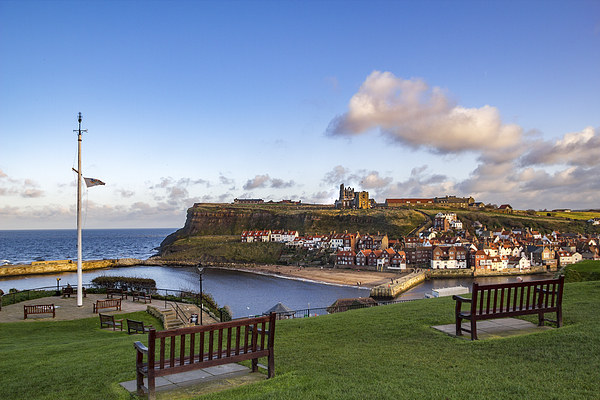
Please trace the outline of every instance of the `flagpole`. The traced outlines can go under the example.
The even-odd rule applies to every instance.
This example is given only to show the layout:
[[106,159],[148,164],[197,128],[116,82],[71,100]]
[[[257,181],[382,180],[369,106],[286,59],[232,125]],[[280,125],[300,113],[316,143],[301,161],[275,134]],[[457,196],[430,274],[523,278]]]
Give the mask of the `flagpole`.
[[81,128],[82,116],[80,111],[78,117],[78,137],[78,166],[77,171],[78,175],[77,188],[77,257],[78,255],[77,264],[77,306],[79,307],[83,306],[82,270],[82,238],[81,215],[81,188],[82,184],[81,180],[82,176],[81,167],[81,154],[82,132],[87,132],[87,130],[82,130]]

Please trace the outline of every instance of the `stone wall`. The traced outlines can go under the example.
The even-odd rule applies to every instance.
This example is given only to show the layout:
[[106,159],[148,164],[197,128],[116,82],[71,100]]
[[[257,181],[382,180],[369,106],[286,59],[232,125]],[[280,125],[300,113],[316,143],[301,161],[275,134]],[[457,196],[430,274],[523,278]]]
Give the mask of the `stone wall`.
[[[54,260],[52,261],[38,261],[31,264],[15,265],[7,265],[0,267],[0,277],[29,275],[38,274],[47,274],[61,272],[77,272],[77,262],[72,260]],[[82,262],[82,270],[90,270],[115,267],[120,267],[136,265],[142,265],[143,261],[135,259],[108,259],[106,260],[91,260]]]
[[370,297],[378,298],[394,298],[399,294],[423,282],[426,278],[426,274],[423,272],[416,272],[400,278],[393,280],[389,283],[383,284],[375,287],[371,289]]

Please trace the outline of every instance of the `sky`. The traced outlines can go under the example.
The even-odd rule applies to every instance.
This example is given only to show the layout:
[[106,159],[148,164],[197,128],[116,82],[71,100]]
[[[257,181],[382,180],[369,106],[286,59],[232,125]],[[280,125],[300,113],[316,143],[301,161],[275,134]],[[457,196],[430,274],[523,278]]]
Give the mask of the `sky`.
[[106,185],[83,189],[84,228],[183,227],[187,209],[197,202],[232,202],[235,198],[290,199],[310,203],[333,204],[341,184],[366,191],[379,203],[388,198],[455,196],[472,196],[478,201],[521,209],[600,209],[600,1],[12,1],[0,0],[0,229],[74,229],[76,225],[77,147],[77,113],[83,114],[82,174],[105,181]]

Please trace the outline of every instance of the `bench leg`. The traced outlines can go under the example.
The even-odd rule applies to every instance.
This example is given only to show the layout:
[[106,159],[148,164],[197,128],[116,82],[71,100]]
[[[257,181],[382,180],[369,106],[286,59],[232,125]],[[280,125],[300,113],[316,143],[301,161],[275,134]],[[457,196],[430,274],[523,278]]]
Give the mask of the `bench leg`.
[[471,330],[471,340],[478,340],[477,334],[476,321],[475,319],[471,319],[471,324],[470,322]]
[[268,362],[268,378],[270,378],[274,377],[274,353],[272,348],[270,352],[269,351]]
[[154,400],[156,399],[155,390],[155,380],[154,373],[149,371],[148,376],[148,400]]
[[545,313],[542,312],[538,313],[538,326],[544,326],[544,314]]
[[456,336],[462,336],[462,318],[460,318],[457,314],[456,316],[456,320],[455,324],[456,332]]
[[557,322],[557,326],[558,328],[562,326],[563,325],[562,316],[562,309],[560,308],[559,307],[556,313]]
[[251,367],[252,372],[257,372],[258,370],[258,358],[254,358],[251,360],[251,364],[252,368]]

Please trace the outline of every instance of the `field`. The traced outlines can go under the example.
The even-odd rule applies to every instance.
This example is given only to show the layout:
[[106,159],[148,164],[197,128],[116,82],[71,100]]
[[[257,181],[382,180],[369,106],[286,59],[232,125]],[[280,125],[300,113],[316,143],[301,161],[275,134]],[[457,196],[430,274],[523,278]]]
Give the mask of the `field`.
[[548,216],[549,213],[553,217],[569,219],[578,220],[584,220],[586,221],[595,218],[600,218],[600,212],[554,212],[550,211],[544,212],[541,211],[536,213],[541,216]]
[[[451,337],[432,329],[432,325],[453,323],[454,302],[448,297],[351,311],[320,317],[277,322],[275,350],[276,378],[201,397],[211,399],[466,399],[588,399],[600,397],[600,312],[600,281],[566,284],[564,298],[564,324],[562,328],[508,338],[471,341]],[[125,333],[101,331],[96,318],[63,322],[0,323],[0,375],[3,383],[0,387],[0,399],[129,399],[130,395],[118,386],[118,382],[135,379],[133,341],[145,339],[142,335],[129,336]],[[142,312],[132,316],[158,324]]]

